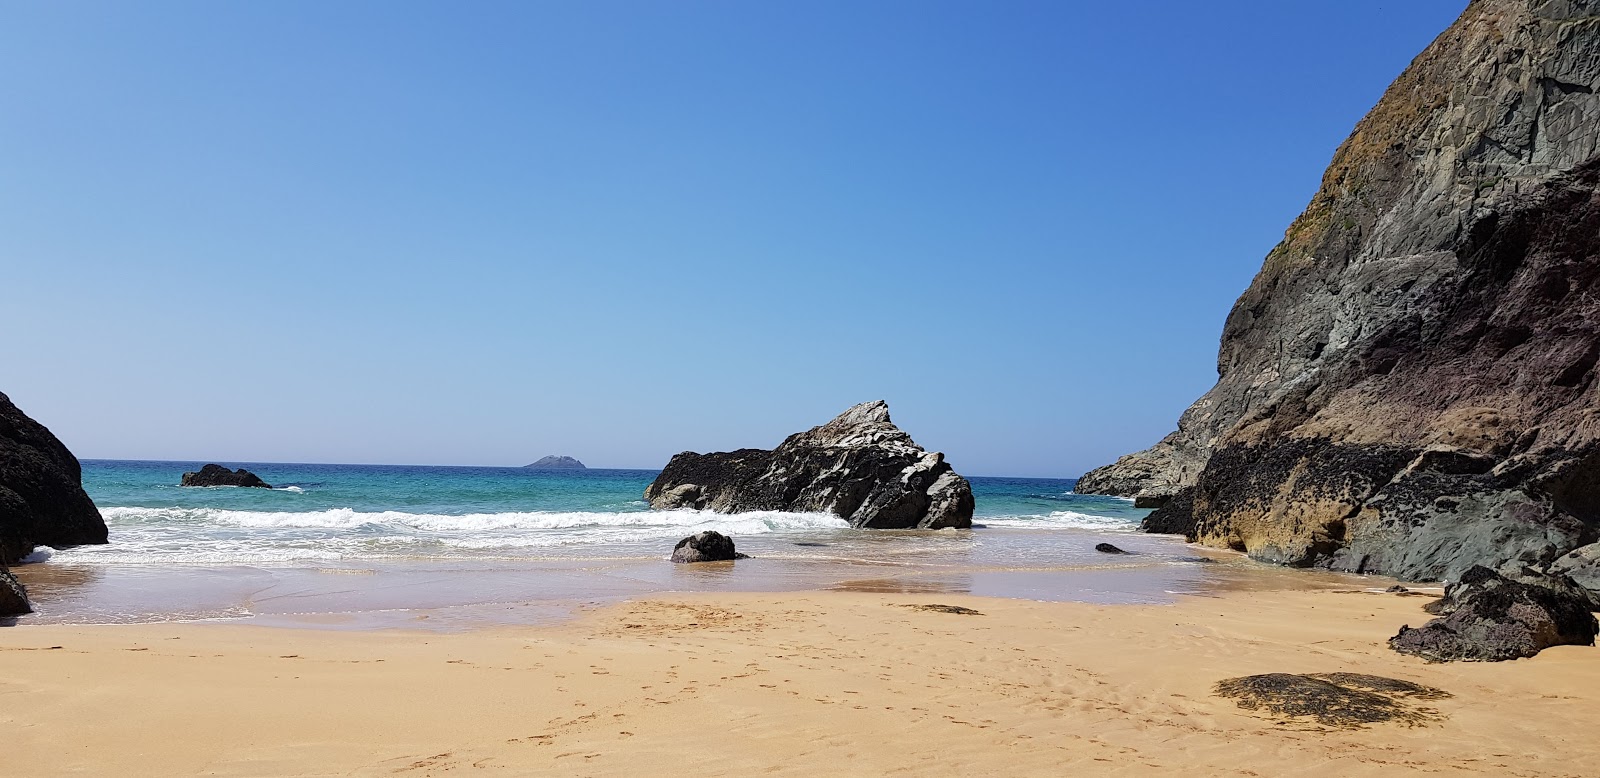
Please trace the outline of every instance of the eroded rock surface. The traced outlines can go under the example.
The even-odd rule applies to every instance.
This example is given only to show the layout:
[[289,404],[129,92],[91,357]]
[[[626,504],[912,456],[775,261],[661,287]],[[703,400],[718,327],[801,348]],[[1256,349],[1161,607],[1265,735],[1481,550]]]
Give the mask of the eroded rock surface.
[[1404,627],[1388,642],[1394,650],[1436,661],[1501,661],[1534,656],[1540,651],[1554,645],[1593,645],[1599,628],[1583,591],[1567,578],[1532,576],[1527,580],[1513,580],[1484,567],[1475,567],[1447,587],[1444,598],[1429,604],[1426,610],[1440,616],[1419,628]]
[[1600,537],[1600,435],[1595,368],[1600,356],[1600,216],[1600,0],[1474,0],[1456,23],[1416,58],[1337,152],[1317,194],[1272,253],[1225,323],[1218,361],[1219,383],[1181,416],[1177,430],[1152,448],[1085,475],[1076,490],[1161,501],[1145,528],[1247,552],[1259,560],[1419,579],[1455,578],[1477,563],[1504,570],[1546,566]]
[[80,463],[49,430],[17,409],[6,395],[0,393],[0,564],[17,562],[40,545],[59,548],[107,542],[107,528],[99,512],[82,487]]
[[689,508],[725,512],[760,511],[829,512],[846,519],[856,528],[970,528],[974,505],[970,484],[953,470],[941,453],[925,451],[891,421],[886,402],[877,401],[856,405],[824,425],[790,436],[774,450],[749,449],[707,454],[688,452],[675,455],[644,495],[656,509]]
[[205,464],[199,472],[186,472],[182,474],[181,485],[187,487],[210,487],[223,486],[269,488],[271,486],[254,474],[242,468],[234,470],[215,464]]

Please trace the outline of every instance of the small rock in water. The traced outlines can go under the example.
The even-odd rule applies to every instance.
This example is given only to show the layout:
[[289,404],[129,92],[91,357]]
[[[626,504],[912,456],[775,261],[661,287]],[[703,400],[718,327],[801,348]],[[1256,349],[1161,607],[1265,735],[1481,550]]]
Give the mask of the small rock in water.
[[0,617],[23,615],[33,612],[25,588],[4,565],[0,565]]
[[749,557],[736,552],[734,543],[731,538],[714,531],[707,531],[682,539],[675,545],[670,561],[676,563],[691,563],[735,560]]
[[1388,587],[1385,591],[1388,593],[1406,593],[1410,591],[1407,587],[1398,584]]
[[182,474],[181,485],[187,487],[201,487],[224,486],[272,488],[268,484],[254,474],[242,468],[234,470],[215,464],[207,464],[197,472],[186,472]]
[[1110,554],[1126,554],[1127,552],[1114,545],[1107,543],[1099,543],[1093,548],[1098,552]]

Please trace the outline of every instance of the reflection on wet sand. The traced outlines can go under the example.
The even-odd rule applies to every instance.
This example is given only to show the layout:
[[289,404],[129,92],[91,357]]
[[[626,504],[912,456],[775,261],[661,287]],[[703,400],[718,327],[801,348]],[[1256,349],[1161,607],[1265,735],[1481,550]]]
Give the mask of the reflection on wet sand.
[[863,579],[844,581],[829,587],[829,590],[866,593],[907,594],[965,594],[971,592],[971,576],[947,577],[914,577]]

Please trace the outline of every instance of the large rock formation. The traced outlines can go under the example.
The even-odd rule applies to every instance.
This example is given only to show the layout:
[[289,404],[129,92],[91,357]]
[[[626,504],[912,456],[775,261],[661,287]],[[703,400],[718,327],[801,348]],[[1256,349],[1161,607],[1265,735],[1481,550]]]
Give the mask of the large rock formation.
[[5,565],[0,563],[0,617],[7,617],[23,615],[33,612],[26,590]]
[[82,488],[80,463],[49,430],[18,410],[5,394],[0,394],[0,563],[15,563],[41,545],[62,548],[78,545],[107,543],[108,530],[96,507]]
[[523,466],[529,469],[551,469],[574,470],[583,470],[587,467],[578,459],[568,456],[551,455],[543,457],[533,463]]
[[271,488],[270,485],[251,472],[242,468],[233,470],[217,464],[206,464],[198,472],[184,472],[181,477],[181,487],[216,487],[220,486],[266,488]]
[[1544,566],[1596,538],[1600,519],[1600,420],[1595,367],[1600,355],[1600,78],[1600,0],[1473,0],[1459,20],[1416,58],[1337,152],[1316,195],[1230,313],[1221,338],[1218,384],[1182,415],[1177,430],[1155,446],[1084,476],[1077,490],[1166,501],[1146,527],[1248,552],[1256,558],[1292,565],[1384,573],[1410,579],[1455,578],[1477,563],[1507,569]]
[[688,508],[730,512],[761,510],[834,513],[860,528],[970,528],[974,505],[970,484],[953,470],[941,453],[928,453],[891,422],[886,402],[878,401],[856,405],[826,424],[789,437],[774,450],[747,449],[702,455],[692,452],[676,454],[644,494],[655,509]]

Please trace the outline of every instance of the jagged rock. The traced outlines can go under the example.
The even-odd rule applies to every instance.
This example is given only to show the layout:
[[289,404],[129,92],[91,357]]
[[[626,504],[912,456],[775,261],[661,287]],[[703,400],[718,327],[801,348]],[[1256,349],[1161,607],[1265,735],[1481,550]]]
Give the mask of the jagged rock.
[[17,616],[33,612],[26,590],[5,565],[0,563],[0,617]]
[[1083,476],[1077,492],[1167,497],[1143,526],[1283,564],[1385,574],[1416,580],[1456,577],[1473,565],[1539,567],[1600,537],[1600,426],[1592,419],[1600,348],[1600,298],[1586,292],[1600,285],[1600,21],[1600,0],[1473,0],[1458,21],[1416,58],[1336,153],[1318,193],[1272,253],[1225,323],[1218,360],[1219,383],[1181,416],[1177,430],[1153,447]]
[[1394,650],[1436,661],[1499,661],[1533,656],[1543,649],[1555,645],[1593,645],[1599,625],[1590,610],[1588,601],[1572,582],[1558,579],[1531,583],[1513,580],[1484,567],[1473,567],[1446,588],[1445,597],[1428,605],[1427,611],[1440,616],[1417,629],[1405,625],[1389,643]]
[[242,468],[234,470],[215,464],[206,464],[197,472],[186,472],[182,474],[181,485],[187,487],[208,487],[225,486],[271,488],[268,484],[252,473]]
[[1094,548],[1094,550],[1101,553],[1114,554],[1126,554],[1127,552],[1112,544],[1108,543],[1098,543]]
[[745,554],[737,553],[732,539],[714,531],[707,531],[681,539],[675,546],[670,559],[675,563],[691,563],[734,560],[748,558]]
[[107,542],[107,528],[98,510],[82,488],[80,463],[49,430],[17,409],[6,395],[0,393],[0,563],[15,563],[39,545],[61,548]]
[[1582,588],[1592,608],[1600,608],[1600,542],[1583,546],[1559,558],[1549,566],[1549,572],[1553,575],[1565,576]]
[[953,470],[941,453],[928,453],[891,422],[886,402],[878,401],[856,405],[828,423],[789,437],[774,450],[748,449],[705,455],[689,452],[676,454],[644,494],[655,509],[690,508],[724,512],[759,511],[829,512],[846,519],[857,528],[970,528],[974,505],[970,484]]
[[524,466],[530,469],[548,469],[581,470],[588,469],[582,462],[573,457],[552,455],[543,457],[535,462]]

